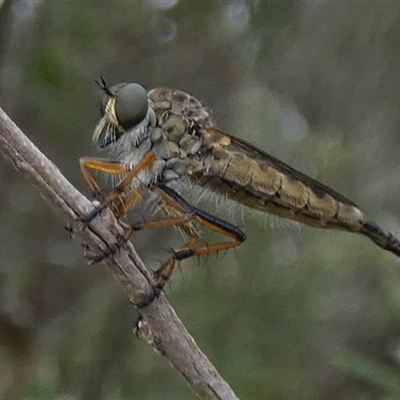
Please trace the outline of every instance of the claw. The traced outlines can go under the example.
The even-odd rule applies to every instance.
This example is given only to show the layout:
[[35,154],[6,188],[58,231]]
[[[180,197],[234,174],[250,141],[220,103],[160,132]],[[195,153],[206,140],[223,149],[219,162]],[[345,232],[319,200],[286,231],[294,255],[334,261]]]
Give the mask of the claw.
[[95,207],[92,211],[85,215],[81,217],[80,216],[80,221],[84,223],[86,225],[89,223],[102,211],[104,207],[99,206],[95,206]]

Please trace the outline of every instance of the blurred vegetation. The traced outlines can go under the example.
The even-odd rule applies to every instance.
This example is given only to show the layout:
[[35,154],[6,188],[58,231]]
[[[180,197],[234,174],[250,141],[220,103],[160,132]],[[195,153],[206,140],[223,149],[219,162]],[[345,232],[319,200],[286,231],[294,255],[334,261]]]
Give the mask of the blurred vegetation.
[[[99,154],[91,145],[91,134],[99,116],[98,105],[102,95],[93,81],[103,74],[108,82],[138,81],[148,88],[159,86],[177,87],[194,95],[214,110],[214,116],[223,130],[242,137],[340,191],[357,203],[374,219],[400,237],[400,49],[400,2],[243,1],[184,1],[172,0],[116,2],[7,0],[0,3],[0,105],[81,191],[88,193],[77,164],[80,156]],[[167,295],[193,336],[242,399],[355,399],[397,399],[400,392],[400,284],[399,261],[360,236],[301,227],[270,218],[261,222],[240,210],[227,216],[248,232],[248,241],[235,251],[185,263],[174,274]],[[102,265],[88,268],[78,243],[70,239],[57,215],[9,164],[0,158],[0,398],[14,399],[187,399],[195,397],[165,361],[131,334],[137,312]],[[138,233],[133,242],[152,268],[165,256],[167,232]]]

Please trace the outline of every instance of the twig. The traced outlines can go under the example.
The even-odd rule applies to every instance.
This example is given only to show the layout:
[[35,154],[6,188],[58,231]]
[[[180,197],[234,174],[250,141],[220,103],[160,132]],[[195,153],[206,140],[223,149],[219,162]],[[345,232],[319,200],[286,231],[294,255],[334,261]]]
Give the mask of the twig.
[[[139,336],[146,340],[156,351],[167,359],[173,368],[182,375],[197,395],[203,399],[239,399],[198,347],[181,322],[163,294],[151,302],[155,298],[155,289],[150,275],[130,242],[126,242],[113,256],[105,261],[108,269],[119,282],[133,304],[140,306],[150,302],[148,306],[140,308],[144,320],[139,323],[138,330]],[[0,151],[8,161],[12,163],[19,172],[23,173],[27,180],[34,185],[42,196],[67,220],[70,225],[85,241],[92,251],[101,253],[116,247],[123,232],[122,228],[109,210],[105,210],[85,227],[78,219],[93,209],[93,204],[70,184],[55,165],[41,153],[37,147],[32,143],[0,108]]]

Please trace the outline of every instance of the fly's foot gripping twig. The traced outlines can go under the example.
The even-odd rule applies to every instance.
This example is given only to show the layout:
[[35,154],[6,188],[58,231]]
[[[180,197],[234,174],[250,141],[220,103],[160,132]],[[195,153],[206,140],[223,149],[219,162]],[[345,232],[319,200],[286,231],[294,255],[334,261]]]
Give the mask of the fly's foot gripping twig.
[[105,209],[108,205],[109,204],[103,201],[102,202],[95,198],[92,202],[93,206],[94,206],[92,210],[85,215],[81,217],[79,217],[79,221],[83,222],[85,227],[97,216],[101,213],[101,211]]
[[151,294],[140,296],[136,298],[132,301],[135,306],[139,309],[144,308],[148,306],[156,300],[158,299],[162,292],[162,290],[153,284]]
[[102,253],[97,254],[87,247],[84,254],[85,258],[89,259],[89,265],[91,266],[104,260],[115,255],[120,248],[129,240],[132,234],[132,230],[128,229],[123,235],[118,234],[118,239],[116,243],[112,246],[108,246],[106,250],[101,252]]

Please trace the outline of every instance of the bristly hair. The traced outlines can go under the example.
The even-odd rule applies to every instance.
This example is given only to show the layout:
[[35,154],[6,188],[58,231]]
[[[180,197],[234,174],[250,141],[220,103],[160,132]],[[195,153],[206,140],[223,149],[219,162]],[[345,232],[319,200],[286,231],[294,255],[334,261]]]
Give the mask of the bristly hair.
[[101,75],[100,78],[100,80],[95,80],[95,83],[99,85],[100,87],[108,96],[113,97],[114,97],[113,93],[110,90],[105,80],[103,75]]

